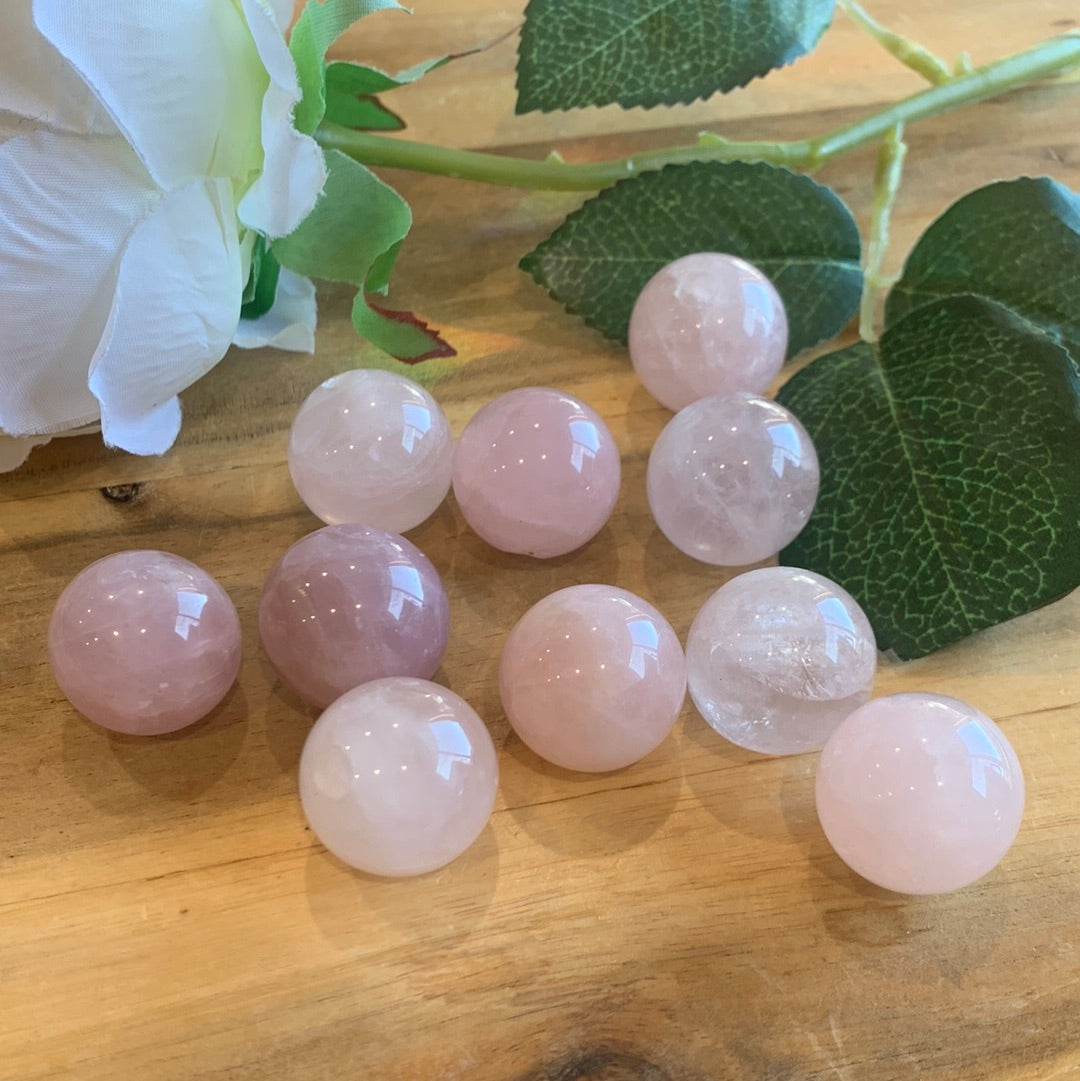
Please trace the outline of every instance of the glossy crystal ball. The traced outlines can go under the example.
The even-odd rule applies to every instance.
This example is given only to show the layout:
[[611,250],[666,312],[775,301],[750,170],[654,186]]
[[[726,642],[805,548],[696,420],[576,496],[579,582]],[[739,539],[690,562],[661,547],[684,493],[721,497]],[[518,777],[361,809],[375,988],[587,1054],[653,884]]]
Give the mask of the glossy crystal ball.
[[656,523],[668,539],[681,551],[708,564],[740,566],[767,559],[787,544],[804,528],[816,501],[819,484],[819,461],[809,436],[797,419],[778,403],[749,393],[703,398],[684,408],[669,421],[654,444],[647,467],[647,498]]
[[322,708],[358,684],[387,676],[404,675],[427,679],[437,670],[446,648],[449,634],[449,603],[439,575],[425,555],[405,538],[367,525],[326,526],[297,541],[270,572],[264,587],[258,615],[260,637],[267,655],[282,679],[303,698]]
[[776,377],[786,357],[789,329],[783,304],[771,281],[753,265],[728,254],[705,252],[687,255],[663,267],[645,286],[632,309],[628,339],[630,357],[637,375],[650,394],[668,408],[677,411],[699,398],[742,391],[762,393]]
[[765,754],[793,754],[820,748],[837,726],[869,697],[876,669],[877,652],[873,630],[858,603],[836,583],[812,572],[789,567],[767,567],[743,573],[719,588],[705,603],[693,621],[687,643],[688,686],[695,705],[706,721],[723,737],[742,747]]
[[581,400],[555,389],[531,387],[505,393],[480,409],[465,428],[455,453],[453,488],[461,512],[472,529],[490,545],[503,551],[543,558],[562,555],[579,548],[599,532],[612,513],[619,491],[621,470],[619,453],[610,431],[599,415]]
[[319,717],[306,740],[300,763],[300,794],[305,816],[318,838],[335,856],[356,869],[383,876],[415,876],[441,867],[464,852],[482,832],[492,812],[498,781],[496,753],[484,723],[464,700],[441,686],[419,679],[396,677],[366,683],[341,696]]
[[137,550],[112,554],[86,567],[65,587],[53,611],[48,630],[48,653],[54,676],[66,698],[88,719],[112,731],[133,735],[157,735],[181,729],[202,719],[222,701],[237,677],[241,659],[241,627],[234,605],[217,581],[201,568],[178,556],[161,551]]
[[975,882],[998,864],[1016,837],[1023,813],[1025,789],[1021,767],[1012,746],[995,723],[974,707],[947,696],[927,693],[900,693],[871,701],[852,713],[834,732],[821,752],[816,781],[817,811],[826,836],[840,858],[861,876],[886,889],[909,894],[936,894],[954,891]]
[[361,523],[400,533],[421,524],[439,507],[449,490],[453,465],[453,440],[448,420],[432,396],[423,387],[395,373],[373,369],[348,371],[332,377],[315,389],[301,405],[290,430],[288,457],[290,473],[298,493],[311,511],[328,524]]
[[654,750],[670,734],[685,697],[686,669],[682,647],[671,626],[655,608],[636,595],[611,586],[592,584],[568,587],[551,594],[529,609],[512,630],[501,655],[499,674],[500,694],[509,722],[524,743],[539,756],[566,769],[593,772],[613,770],[630,765]]

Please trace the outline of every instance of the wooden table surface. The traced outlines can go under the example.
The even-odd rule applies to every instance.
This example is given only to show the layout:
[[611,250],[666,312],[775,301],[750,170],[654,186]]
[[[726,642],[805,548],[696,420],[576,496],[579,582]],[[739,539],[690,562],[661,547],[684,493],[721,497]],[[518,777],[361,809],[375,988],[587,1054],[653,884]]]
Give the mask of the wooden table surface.
[[[688,705],[671,739],[638,766],[607,776],[576,775],[544,765],[509,733],[493,679],[500,646],[514,620],[540,596],[575,581],[611,581],[659,602],[680,635],[723,573],[682,557],[661,538],[647,513],[642,475],[649,447],[668,416],[634,383],[625,354],[559,310],[515,266],[578,199],[393,174],[417,216],[391,299],[425,313],[460,350],[434,387],[458,433],[479,404],[516,385],[544,382],[581,394],[608,420],[624,458],[623,494],[610,525],[580,553],[542,563],[495,553],[468,532],[452,500],[410,535],[442,572],[452,600],[453,640],[438,678],[471,701],[491,726],[503,773],[495,815],[475,846],[445,870],[414,880],[375,880],[330,858],[305,827],[295,791],[298,754],[314,714],[281,690],[259,649],[254,616],[264,575],[287,545],[318,525],[291,488],[285,464],[286,430],[303,395],[331,373],[367,363],[374,355],[350,333],[346,291],[323,289],[317,356],[234,353],[184,397],[186,423],[178,446],[160,461],[107,453],[92,436],[53,443],[0,483],[0,570],[7,594],[0,644],[6,690],[0,714],[0,1079],[349,1081],[620,1081],[1014,1079],[1080,1078],[1080,594],[911,664],[882,662],[875,693],[926,688],[967,699],[1000,721],[1024,762],[1030,797],[1021,835],[1000,868],[971,888],[947,897],[905,899],[868,885],[839,863],[819,831],[812,802],[813,756],[765,759],[724,744]],[[80,566],[129,546],[170,548],[214,572],[236,600],[246,639],[239,685],[206,723],[172,737],[142,740],[112,736],[80,719],[56,690],[45,661],[45,623],[58,592]],[[919,84],[839,17],[819,53],[741,94],[688,109],[512,117],[514,42],[445,68],[397,99],[418,135],[470,145],[556,144],[567,158],[590,159],[682,139],[707,122],[739,137],[811,133]],[[896,266],[920,229],[964,190],[997,177],[1044,173],[1080,189],[1077,85],[1045,87],[913,127],[890,264]],[[1076,0],[878,0],[876,14],[950,57],[966,47],[981,62],[1077,24]],[[415,0],[416,14],[371,17],[337,51],[391,66],[495,37],[519,24],[523,0]],[[865,222],[873,152],[863,152],[823,171]],[[127,503],[105,497],[103,488],[131,484]]]

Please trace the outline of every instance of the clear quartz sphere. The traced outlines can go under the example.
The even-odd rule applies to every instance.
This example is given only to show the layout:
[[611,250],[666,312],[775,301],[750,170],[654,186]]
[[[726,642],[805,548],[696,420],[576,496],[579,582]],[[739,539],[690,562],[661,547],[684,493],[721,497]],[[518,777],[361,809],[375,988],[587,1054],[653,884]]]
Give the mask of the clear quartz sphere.
[[693,701],[705,720],[723,737],[742,747],[765,754],[793,754],[820,748],[834,729],[869,697],[876,669],[876,643],[872,628],[858,603],[836,583],[812,572],[790,567],[767,567],[743,573],[719,588],[705,603],[693,621],[687,641],[688,684]]
[[620,456],[609,429],[596,412],[578,398],[552,388],[528,387],[504,393],[480,409],[466,426],[455,452],[453,488],[460,510],[471,528],[490,545],[503,551],[545,558],[567,554],[589,541],[608,521],[619,493],[621,470]]
[[685,698],[686,670],[682,646],[670,625],[654,607],[632,593],[605,584],[569,586],[546,597],[527,611],[512,630],[501,655],[499,674],[500,695],[509,721],[523,742],[540,757],[567,769],[599,773],[628,766],[654,750],[670,733]]
[[396,677],[372,681],[347,692],[324,711],[307,737],[300,761],[300,796],[305,815],[317,837],[335,856],[356,869],[383,876],[413,876],[440,868],[464,852],[482,832],[492,812],[498,784],[497,754],[484,723],[461,697],[438,685],[419,679]]
[[311,511],[328,524],[361,523],[400,533],[419,525],[436,511],[449,490],[453,465],[453,439],[447,418],[430,393],[409,379],[384,370],[362,369],[344,372],[325,381],[310,394],[300,408],[291,427],[288,452],[289,469],[297,491]]
[[359,683],[387,676],[402,675],[427,679],[437,670],[449,641],[449,602],[440,577],[426,556],[405,538],[377,528],[361,525],[324,526],[296,542],[272,569],[265,584],[258,613],[259,631],[264,650],[281,678],[303,698],[322,708]]
[[861,876],[886,889],[909,894],[940,894],[963,888],[989,872],[1004,857],[1019,830],[1025,799],[1024,779],[1015,751],[999,727],[979,710],[956,699],[938,694],[907,692],[876,699],[857,709],[833,732],[821,753],[816,780],[816,807],[825,835],[840,858]]
[[819,463],[810,437],[797,419],[777,402],[746,393],[700,399],[683,409],[668,422],[652,448],[647,469],[647,497],[654,519],[667,538],[685,554],[714,565],[741,566],[772,557],[804,528],[818,495]]
[[65,588],[55,606],[48,629],[48,655],[55,678],[65,696],[86,717],[105,728],[130,735],[155,735],[171,732],[199,721],[222,701],[237,677],[241,659],[241,627],[235,608],[220,584],[199,566],[171,553],[147,550],[117,552],[86,567]]
[[638,376],[649,393],[666,407],[677,411],[699,398],[742,391],[762,393],[779,372],[785,358],[788,341],[788,326],[784,306],[772,283],[760,270],[739,258],[722,253],[704,252],[684,256],[663,267],[644,287],[633,308],[629,326],[628,342],[631,361]]

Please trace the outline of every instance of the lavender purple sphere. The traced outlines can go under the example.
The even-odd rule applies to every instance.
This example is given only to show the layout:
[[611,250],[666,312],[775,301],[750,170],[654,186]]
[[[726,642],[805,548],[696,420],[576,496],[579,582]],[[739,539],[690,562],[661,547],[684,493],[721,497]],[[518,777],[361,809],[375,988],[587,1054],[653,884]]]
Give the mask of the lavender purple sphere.
[[406,539],[377,528],[360,525],[326,526],[297,541],[283,556],[267,577],[259,609],[259,633],[267,655],[282,679],[303,698],[323,708],[346,691],[369,680],[396,675],[430,678],[441,662],[449,637],[449,603],[439,575],[426,556]]

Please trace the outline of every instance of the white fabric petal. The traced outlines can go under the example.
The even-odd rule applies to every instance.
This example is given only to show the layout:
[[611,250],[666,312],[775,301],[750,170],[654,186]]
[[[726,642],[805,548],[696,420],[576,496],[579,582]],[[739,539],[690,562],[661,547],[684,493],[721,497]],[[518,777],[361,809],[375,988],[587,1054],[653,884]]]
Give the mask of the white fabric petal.
[[316,290],[310,279],[283,268],[280,275],[273,307],[261,317],[252,320],[241,319],[233,339],[233,344],[244,349],[270,347],[297,352],[313,353],[315,349],[315,331],[317,315]]
[[294,9],[294,5],[293,0],[268,0],[268,5],[274,13],[279,30],[284,34],[290,27],[293,21]]
[[0,324],[4,328],[0,356],[0,430],[12,435],[47,434],[79,426],[98,418],[98,403],[87,387],[87,372],[109,313],[122,250],[136,225],[147,215],[159,195],[127,144],[119,137],[88,138],[42,131],[9,140],[0,146]]
[[70,0],[33,0],[33,15],[39,29],[90,86],[160,187],[170,189],[184,186],[200,176],[243,178],[258,170],[261,159],[260,127],[261,105],[269,81],[244,18],[235,4],[221,0],[128,0],[122,2],[73,4]]
[[0,12],[0,111],[33,121],[33,126],[74,133],[115,133],[115,129],[90,90],[49,42],[44,39],[32,23],[31,0],[4,0]]
[[241,0],[260,58],[271,79],[262,103],[261,135],[264,158],[262,172],[239,203],[238,214],[243,224],[274,239],[292,232],[311,211],[326,181],[326,169],[322,151],[313,138],[299,133],[292,125],[292,115],[301,95],[294,63],[273,15],[259,0]]
[[23,464],[27,459],[31,451],[35,447],[50,442],[51,436],[43,436],[13,437],[0,433],[0,472],[8,472]]
[[214,366],[224,356],[238,322],[244,282],[231,186],[225,180],[198,182],[164,195],[133,235],[123,254],[110,317],[90,368],[89,385],[100,404],[105,443],[139,454],[162,453],[171,445],[180,426],[179,404],[170,400]]

